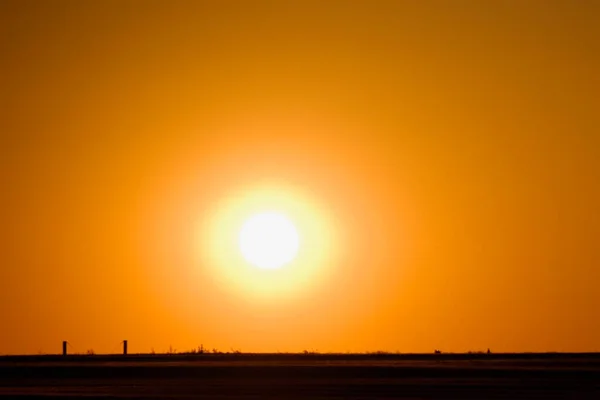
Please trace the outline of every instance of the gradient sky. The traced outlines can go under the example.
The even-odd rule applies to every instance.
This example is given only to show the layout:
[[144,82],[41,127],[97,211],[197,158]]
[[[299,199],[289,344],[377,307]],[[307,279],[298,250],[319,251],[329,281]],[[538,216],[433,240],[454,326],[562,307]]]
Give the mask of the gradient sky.
[[[600,351],[600,2],[583,1],[3,1],[0,11],[0,354],[60,352],[60,341],[69,339],[75,351],[115,352],[126,338],[133,352],[184,350],[199,346],[248,351],[391,351],[412,352],[485,350],[502,351]],[[232,266],[209,254],[216,227],[227,227],[226,213],[252,211],[244,196],[261,198],[266,188],[288,200],[309,228],[312,246],[305,246],[307,279],[285,281],[280,292],[257,295],[267,284],[221,273]]]

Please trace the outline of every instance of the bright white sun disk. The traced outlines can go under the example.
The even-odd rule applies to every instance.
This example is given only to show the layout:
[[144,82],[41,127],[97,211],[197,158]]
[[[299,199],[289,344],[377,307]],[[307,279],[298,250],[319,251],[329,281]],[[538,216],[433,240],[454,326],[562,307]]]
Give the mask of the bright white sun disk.
[[241,252],[245,259],[250,263],[262,269],[276,269],[292,261],[295,257],[299,248],[299,237],[296,229],[293,223],[284,215],[276,212],[262,212],[251,217],[244,223],[240,231],[239,238],[239,244]]

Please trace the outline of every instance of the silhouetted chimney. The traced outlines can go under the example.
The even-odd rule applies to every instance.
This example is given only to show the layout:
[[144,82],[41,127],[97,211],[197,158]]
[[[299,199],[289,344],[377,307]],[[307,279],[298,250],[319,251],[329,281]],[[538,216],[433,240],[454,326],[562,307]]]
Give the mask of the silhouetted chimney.
[[123,355],[127,355],[127,350],[128,342],[129,341],[125,340],[123,342]]
[[63,341],[62,348],[62,352],[63,356],[66,356],[67,354],[67,341]]

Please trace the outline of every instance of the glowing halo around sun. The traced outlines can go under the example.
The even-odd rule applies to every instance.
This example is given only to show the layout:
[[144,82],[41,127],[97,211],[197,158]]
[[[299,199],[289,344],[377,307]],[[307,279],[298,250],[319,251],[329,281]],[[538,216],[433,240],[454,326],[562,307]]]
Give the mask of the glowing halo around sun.
[[200,230],[199,265],[205,270],[205,274],[223,290],[256,299],[276,297],[280,299],[296,295],[315,288],[329,276],[337,254],[334,224],[330,213],[323,206],[294,188],[282,186],[243,188],[219,202],[212,211],[207,213]]
[[298,234],[294,225],[285,215],[275,212],[263,212],[254,215],[245,222],[240,231],[239,238],[239,243],[240,249],[245,259],[252,264],[263,269],[275,269],[279,268],[293,260],[297,253],[299,248],[299,239]]

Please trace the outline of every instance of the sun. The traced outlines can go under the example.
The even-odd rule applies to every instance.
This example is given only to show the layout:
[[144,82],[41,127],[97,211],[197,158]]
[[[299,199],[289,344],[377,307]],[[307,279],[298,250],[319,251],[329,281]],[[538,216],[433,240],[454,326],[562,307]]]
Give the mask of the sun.
[[226,193],[210,208],[202,212],[198,219],[195,240],[196,246],[194,270],[198,280],[210,280],[214,286],[235,296],[243,296],[246,300],[259,302],[285,301],[306,295],[327,282],[338,267],[340,235],[335,210],[297,187],[282,183],[257,186],[253,185],[244,186]]
[[289,218],[281,213],[273,211],[268,211],[255,214],[248,218],[241,227],[239,234],[239,248],[245,260],[249,263],[261,269],[271,270],[279,268],[291,262],[296,256],[298,252],[300,244],[299,236],[295,226]]

